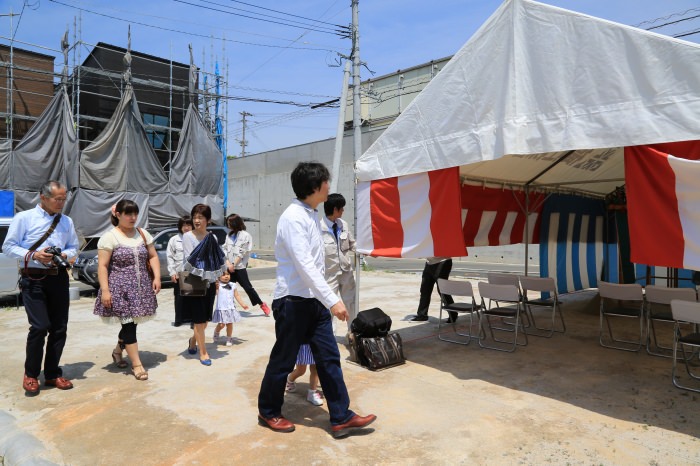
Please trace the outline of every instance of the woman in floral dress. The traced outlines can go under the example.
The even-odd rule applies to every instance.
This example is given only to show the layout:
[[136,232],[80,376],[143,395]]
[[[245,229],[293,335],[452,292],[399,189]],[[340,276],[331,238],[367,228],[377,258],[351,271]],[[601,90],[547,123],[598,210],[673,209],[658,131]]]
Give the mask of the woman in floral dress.
[[[116,227],[103,235],[98,242],[98,280],[100,285],[93,313],[108,322],[117,322],[121,324],[117,345],[112,352],[112,359],[119,368],[128,367],[123,357],[124,348],[131,362],[133,374],[137,380],[148,380],[148,375],[140,360],[136,335],[137,324],[155,317],[157,305],[156,295],[160,290],[160,265],[153,243],[153,238],[148,232],[135,227],[139,211],[138,204],[129,200],[122,200],[112,207],[111,222]],[[151,267],[155,278],[149,278],[147,262]]]

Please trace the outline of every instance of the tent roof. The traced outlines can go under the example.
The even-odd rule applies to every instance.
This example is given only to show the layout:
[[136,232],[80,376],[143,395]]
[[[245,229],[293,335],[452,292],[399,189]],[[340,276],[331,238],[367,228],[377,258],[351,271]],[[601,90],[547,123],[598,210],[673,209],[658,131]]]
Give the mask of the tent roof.
[[[637,145],[698,139],[697,119],[700,114],[700,46],[695,44],[529,0],[506,0],[397,119],[356,162],[357,177],[363,182],[457,166],[465,178],[506,184],[523,185],[535,178],[543,186],[602,195],[621,183],[624,177],[621,150],[597,150]],[[548,169],[551,164],[566,155],[566,159]],[[489,162],[504,157],[497,165]]]

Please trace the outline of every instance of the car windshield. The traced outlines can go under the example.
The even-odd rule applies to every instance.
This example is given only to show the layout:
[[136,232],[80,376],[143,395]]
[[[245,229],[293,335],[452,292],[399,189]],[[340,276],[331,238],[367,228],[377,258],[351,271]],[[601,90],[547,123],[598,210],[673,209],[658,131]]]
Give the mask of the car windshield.
[[100,238],[98,237],[93,237],[89,238],[86,238],[86,242],[82,249],[82,251],[95,250],[97,249],[97,245]]

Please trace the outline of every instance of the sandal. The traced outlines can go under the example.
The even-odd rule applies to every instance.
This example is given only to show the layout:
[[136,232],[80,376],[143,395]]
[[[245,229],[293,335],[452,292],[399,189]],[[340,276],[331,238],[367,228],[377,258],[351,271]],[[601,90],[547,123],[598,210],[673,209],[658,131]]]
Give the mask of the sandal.
[[116,349],[112,352],[112,358],[115,365],[119,368],[126,368],[128,365],[126,361],[123,358],[121,351],[117,352]]
[[192,355],[197,353],[197,346],[195,341],[194,348],[192,345],[193,337],[192,337],[188,339],[188,350],[187,348],[188,353]]
[[[148,380],[148,375],[147,371],[144,370],[143,365],[135,365],[137,366],[132,366],[132,372],[134,376],[137,380],[142,381]],[[141,369],[138,373],[136,370],[136,368],[141,368]]]

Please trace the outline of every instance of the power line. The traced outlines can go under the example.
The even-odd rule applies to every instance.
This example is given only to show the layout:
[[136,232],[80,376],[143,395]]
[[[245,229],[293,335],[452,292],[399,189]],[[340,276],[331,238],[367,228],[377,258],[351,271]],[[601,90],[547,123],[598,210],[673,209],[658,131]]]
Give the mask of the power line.
[[334,26],[342,27],[344,26],[339,26],[332,23],[305,17],[288,13],[283,12],[276,10],[255,5],[247,3],[242,1],[236,0],[230,0],[234,3],[238,3],[268,11],[274,12],[280,14],[296,17],[310,21],[326,24]]
[[99,16],[128,23],[170,32],[196,37],[205,38],[209,40],[213,39],[218,40],[245,45],[273,48],[278,48],[298,50],[305,50],[329,52],[335,53],[338,51],[325,48],[303,47],[295,47],[256,43],[236,40],[212,36],[163,27],[113,16],[77,6],[64,3],[58,0],[48,0],[54,3],[88,13]]
[[698,18],[700,18],[700,15],[696,15],[694,16],[680,19],[675,21],[665,23],[649,28],[645,29],[648,30],[652,30],[664,27],[670,25],[676,24],[681,22]]
[[[302,25],[295,21],[287,20],[282,20],[279,18],[274,18],[281,21],[276,21],[243,14],[231,11],[204,5],[200,5],[184,0],[173,0],[176,2],[223,13],[250,19],[297,28],[341,36],[343,37],[347,36],[348,32],[343,26],[335,26],[338,28],[343,28],[339,30],[334,30],[322,26]],[[215,5],[221,5],[213,2],[209,2]],[[291,24],[293,23],[297,23],[299,24]]]
[[696,11],[700,11],[700,8],[693,8],[687,10],[683,12],[678,12],[672,13],[668,15],[650,20],[646,20],[632,26],[635,27],[639,27],[645,24],[653,24],[659,21],[666,21],[675,16],[683,16],[691,12]]

